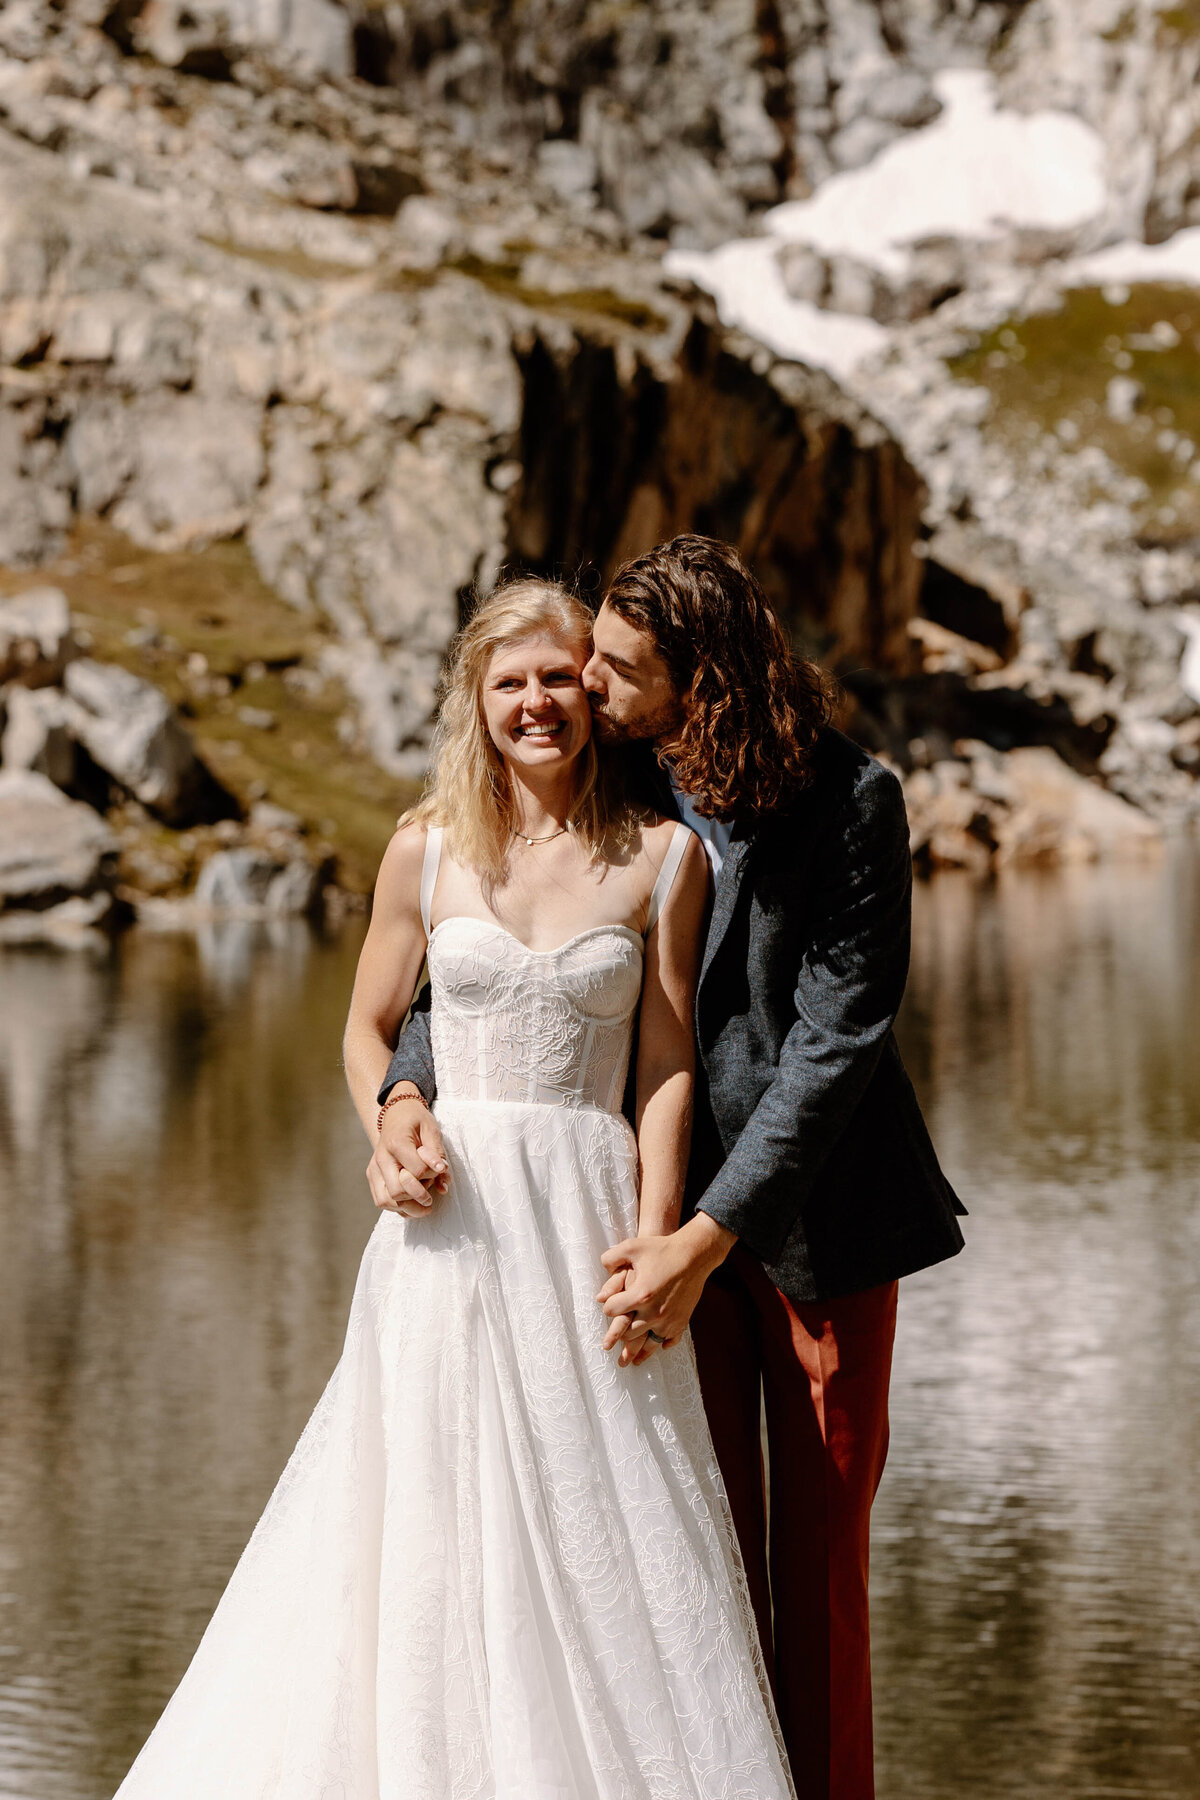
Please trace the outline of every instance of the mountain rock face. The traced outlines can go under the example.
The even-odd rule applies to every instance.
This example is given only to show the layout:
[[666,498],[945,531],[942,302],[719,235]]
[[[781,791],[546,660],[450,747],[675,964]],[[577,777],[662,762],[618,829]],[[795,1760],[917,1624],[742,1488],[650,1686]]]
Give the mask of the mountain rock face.
[[[10,55],[0,72],[7,127],[0,164],[0,473],[9,501],[0,524],[0,561],[33,568],[60,547],[75,517],[102,514],[140,546],[172,552],[243,535],[265,579],[297,608],[323,616],[336,635],[325,660],[359,703],[362,735],[382,765],[409,778],[423,770],[441,658],[467,598],[511,562],[551,573],[589,567],[596,583],[622,558],[679,529],[706,528],[745,546],[801,638],[824,650],[885,667],[902,665],[921,571],[913,555],[921,486],[885,430],[823,374],[782,362],[717,322],[710,303],[663,279],[659,263],[609,215],[578,215],[548,185],[525,190],[442,127],[425,129],[391,92],[245,59],[221,82],[191,51],[159,69],[122,54],[112,18],[28,9],[28,42],[6,18]],[[133,45],[153,46],[166,13],[121,14]],[[210,18],[231,55],[237,44],[234,15],[188,11],[192,23]],[[391,193],[390,214],[362,204],[365,190]]]
[[[424,768],[442,656],[470,598],[510,566],[602,581],[620,559],[684,528],[730,537],[750,555],[798,641],[844,675],[860,734],[918,782],[913,809],[970,785],[978,801],[964,836],[930,828],[921,842],[932,863],[1042,855],[1055,836],[1007,826],[1033,791],[1058,794],[1041,761],[1002,794],[990,758],[1015,746],[1055,755],[1094,796],[1102,783],[1165,818],[1195,811],[1200,701],[1180,671],[1200,582],[1188,505],[1173,498],[1195,441],[1154,386],[1190,331],[1183,304],[1130,302],[1127,320],[1077,318],[1060,265],[1124,236],[1157,243],[1200,217],[1200,8],[1095,0],[663,0],[622,8],[603,0],[407,0],[9,0],[0,29],[0,565],[34,571],[62,550],[80,520],[103,518],[137,546],[175,554],[238,538],[271,588],[326,631],[323,672],[352,695],[356,737],[392,775],[415,780]],[[720,323],[712,302],[662,267],[661,249],[711,248],[752,229],[764,210],[871,162],[942,115],[938,72],[967,63],[992,70],[1002,104],[1073,111],[1104,139],[1106,203],[1072,232],[945,236],[911,246],[902,273],[791,243],[779,252],[785,288],[825,312],[886,326],[885,351],[840,382]],[[62,722],[43,701],[10,709],[45,769],[63,762]],[[1088,365],[1069,401],[1027,399],[1020,372],[1064,363]],[[1147,438],[1172,477],[1124,453]],[[1077,844],[1113,841],[1112,813]],[[1091,364],[1115,331],[1099,391]]]
[[1153,0],[1032,0],[1025,6],[1007,7],[1007,28],[994,41],[993,65],[999,76],[1002,97],[1022,109],[1059,108],[1079,115],[1096,129],[1105,144],[1109,204],[1093,232],[1098,241],[1129,236],[1155,243],[1200,220],[1200,9],[1193,0],[1176,7]]
[[927,122],[940,110],[930,77],[941,68],[987,59],[1001,76],[1005,96],[1020,108],[1062,107],[1097,127],[1111,149],[1112,221],[1153,241],[1197,217],[1195,131],[1199,122],[1200,12],[1151,0],[712,0],[650,0],[625,8],[604,0],[409,0],[403,5],[349,0],[85,0],[69,9],[102,25],[117,42],[182,72],[226,79],[246,54],[266,50],[289,66],[338,78],[353,76],[394,92],[410,115],[437,118],[460,144],[505,156],[515,171],[532,170],[569,204],[607,208],[636,233],[710,245],[733,236],[762,208],[809,193],[833,173],[861,166],[902,133]]
[[809,191],[836,169],[858,166],[901,132],[937,114],[928,72],[964,53],[981,54],[1000,42],[1025,9],[1023,0],[821,0],[649,0],[625,8],[604,0],[527,0],[518,7],[499,0],[411,0],[404,6],[357,0],[79,0],[67,10],[103,28],[117,44],[178,72],[228,80],[246,56],[265,51],[289,68],[334,78],[352,76],[395,93],[409,114],[438,120],[459,144],[502,156],[515,173],[531,171],[575,207],[603,207],[635,232],[690,243],[718,243],[765,206]]

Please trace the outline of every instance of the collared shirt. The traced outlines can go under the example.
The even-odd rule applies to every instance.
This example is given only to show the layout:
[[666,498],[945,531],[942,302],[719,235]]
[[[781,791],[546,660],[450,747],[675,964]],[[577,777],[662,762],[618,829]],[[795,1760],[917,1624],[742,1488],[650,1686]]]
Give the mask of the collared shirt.
[[724,859],[727,853],[733,830],[732,824],[705,817],[697,812],[689,797],[677,787],[672,776],[672,788],[682,819],[702,841],[711,866],[714,882],[719,876]]

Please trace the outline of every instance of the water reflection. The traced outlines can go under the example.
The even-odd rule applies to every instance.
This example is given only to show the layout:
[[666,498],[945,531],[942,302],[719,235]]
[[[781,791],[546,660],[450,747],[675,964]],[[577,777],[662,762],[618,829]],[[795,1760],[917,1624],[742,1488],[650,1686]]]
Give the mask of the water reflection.
[[320,946],[302,925],[274,932],[237,925],[201,939],[130,937],[110,959],[22,952],[0,962],[3,1128],[0,1145],[5,1293],[0,1359],[5,1454],[0,1469],[0,1536],[7,1562],[0,1665],[0,1792],[39,1800],[110,1795],[178,1673],[337,1353],[350,1278],[374,1216],[365,1200],[362,1136],[345,1096],[338,1048],[356,945]]
[[[880,1784],[883,1799],[1132,1795],[1194,1800],[1197,1778],[1200,1573],[1194,1475],[1200,1453],[1200,1081],[1196,1020],[1200,966],[1200,868],[1186,855],[1162,871],[1082,871],[981,889],[945,877],[919,896],[904,1046],[950,1172],[972,1207],[968,1254],[904,1286],[895,1391],[893,1452],[877,1515],[875,1567]],[[364,1146],[341,1081],[339,1039],[358,942],[238,925],[195,940],[132,935],[111,956],[10,950],[0,958],[0,1255],[5,1277],[0,1332],[0,1792],[9,1800],[107,1800],[168,1694],[336,1356],[358,1254],[373,1221],[362,1179]]]
[[884,1795],[1195,1795],[1200,1789],[1200,1548],[1194,1480],[1200,1454],[1200,1035],[1196,1029],[1200,950],[1197,859],[1183,854],[1165,870],[1086,870],[1006,881],[997,892],[943,880],[920,896],[903,1043],[946,1160],[972,1207],[969,1254],[907,1284],[898,1354],[895,1450],[878,1513],[875,1579]]

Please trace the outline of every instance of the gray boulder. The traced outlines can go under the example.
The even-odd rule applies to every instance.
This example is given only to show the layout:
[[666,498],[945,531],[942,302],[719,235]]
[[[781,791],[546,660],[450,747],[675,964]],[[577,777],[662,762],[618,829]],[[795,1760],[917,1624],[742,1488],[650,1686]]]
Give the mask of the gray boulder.
[[6,769],[35,771],[45,776],[61,790],[72,790],[76,779],[78,746],[71,728],[72,706],[59,688],[27,689],[14,686],[7,698],[7,715],[0,747],[0,760]]
[[[16,409],[0,408],[0,491],[4,499],[0,511],[0,562],[13,568],[34,567],[50,559],[62,547],[64,527],[69,523],[71,510],[69,491],[60,471],[50,465],[38,436],[36,416],[24,415]],[[5,283],[5,245],[0,241],[0,290]],[[7,196],[0,196],[0,213]],[[5,223],[0,217],[0,233]]]
[[153,396],[129,409],[129,430],[136,444],[135,469],[130,485],[113,511],[114,523],[142,545],[168,551],[194,547],[239,533],[249,520],[251,503],[264,475],[261,408],[252,402],[189,394]]
[[82,658],[68,665],[65,680],[71,730],[95,764],[155,814],[172,824],[187,824],[235,815],[238,807],[198,757],[190,737],[168,699],[157,687],[120,667]]
[[266,904],[268,913],[274,916],[306,916],[313,911],[319,898],[320,886],[320,871],[303,857],[295,857],[286,862],[273,877],[267,889]]
[[49,686],[60,681],[66,664],[77,652],[71,634],[71,623],[67,598],[61,590],[49,586],[33,588],[0,603],[0,682],[16,681],[30,688]]
[[319,896],[319,870],[301,856],[282,861],[267,851],[252,846],[217,852],[202,867],[192,900],[199,911],[247,916],[302,916],[312,911]]
[[19,907],[0,912],[0,944],[48,943],[63,947],[83,947],[100,944],[115,922],[119,910],[111,894],[102,889],[86,896],[77,895],[41,910]]
[[88,895],[113,885],[118,842],[108,825],[90,807],[66,798],[46,776],[32,771],[4,770],[0,772],[0,908],[50,908],[75,895]]
[[194,894],[195,906],[207,911],[242,912],[265,908],[268,891],[279,867],[276,859],[267,852],[250,847],[214,852],[201,869]]
[[250,809],[249,822],[251,829],[268,833],[281,833],[299,836],[305,828],[301,815],[270,801],[262,800],[254,803]]
[[1005,865],[1044,866],[1143,859],[1159,855],[1164,842],[1162,825],[1136,806],[1069,767],[1052,749],[1044,745],[1015,748],[1002,755],[982,742],[959,740],[950,756],[909,774],[904,781],[913,856],[919,869],[964,868],[980,873]]
[[133,22],[132,42],[158,62],[184,72],[219,78],[227,76],[236,57],[250,47],[269,45],[302,67],[339,77],[353,73],[352,22],[350,13],[330,0],[146,0]]
[[998,862],[1064,861],[1071,862],[1136,858],[1161,851],[1163,840],[1162,826],[1126,800],[1071,770],[1048,747],[1030,746],[1008,752],[1006,772],[1012,793],[1012,815],[998,829]]

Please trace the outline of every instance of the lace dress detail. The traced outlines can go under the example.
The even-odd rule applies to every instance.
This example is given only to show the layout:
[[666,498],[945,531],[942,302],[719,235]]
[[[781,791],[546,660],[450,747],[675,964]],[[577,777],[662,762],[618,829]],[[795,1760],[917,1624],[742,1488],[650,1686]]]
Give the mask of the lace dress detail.
[[641,979],[642,939],[628,927],[596,927],[547,952],[533,952],[493,921],[451,917],[429,934],[433,1037],[451,1186],[426,1219],[381,1214],[363,1258],[342,1358],[215,1613],[187,1675],[119,1793],[119,1800],[794,1800],[688,1343],[629,1370],[601,1350],[600,1253],[636,1229],[636,1142],[619,1109]]
[[433,997],[431,1029],[440,1100],[469,1099],[596,1107],[607,1112],[619,1111],[628,1067],[632,1019],[638,1005],[642,967],[641,939],[623,927],[604,927],[580,934],[554,952],[533,953],[500,926],[473,918],[452,918],[437,926],[430,941],[429,966]]

